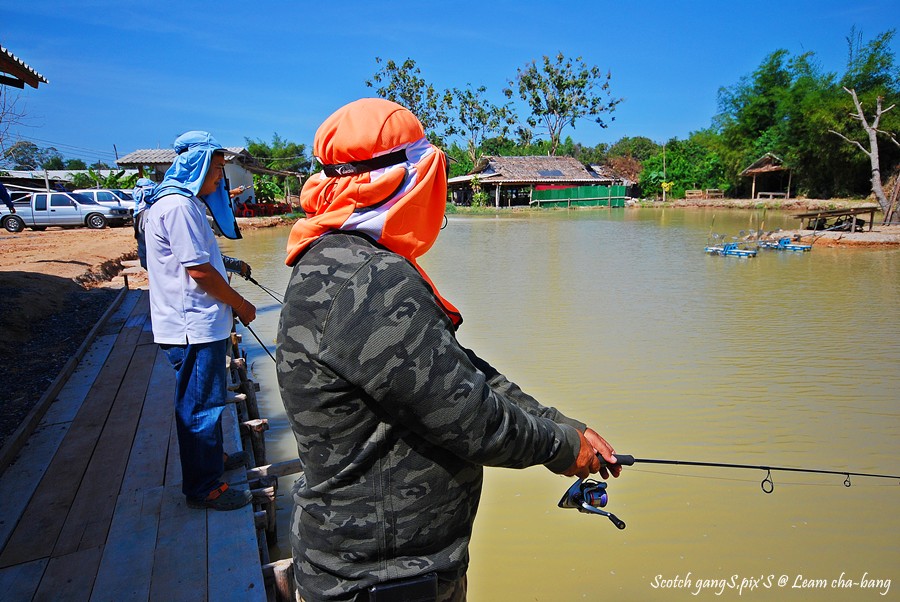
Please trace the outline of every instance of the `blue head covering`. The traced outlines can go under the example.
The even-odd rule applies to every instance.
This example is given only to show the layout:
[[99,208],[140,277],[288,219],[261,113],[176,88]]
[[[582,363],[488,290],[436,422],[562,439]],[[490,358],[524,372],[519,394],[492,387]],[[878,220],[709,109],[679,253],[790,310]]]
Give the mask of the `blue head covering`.
[[151,180],[147,178],[139,178],[136,183],[132,193],[134,199],[136,204],[134,214],[136,216],[142,212],[147,206],[147,198],[151,196],[156,186],[156,184]]
[[176,138],[173,145],[177,155],[173,164],[167,171],[163,180],[150,195],[145,197],[145,202],[149,205],[166,195],[177,194],[188,197],[196,196],[205,203],[216,225],[223,235],[230,239],[240,239],[241,235],[234,214],[234,209],[222,179],[215,191],[200,198],[199,193],[212,161],[213,153],[217,151],[223,152],[224,148],[208,132],[198,131],[189,131]]

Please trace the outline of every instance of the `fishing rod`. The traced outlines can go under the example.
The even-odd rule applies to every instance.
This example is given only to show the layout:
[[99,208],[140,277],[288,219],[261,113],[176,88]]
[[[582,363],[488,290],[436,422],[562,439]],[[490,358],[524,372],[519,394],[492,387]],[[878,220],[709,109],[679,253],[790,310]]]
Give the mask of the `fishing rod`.
[[[284,303],[283,299],[279,299],[275,294],[275,292],[261,284],[248,274],[244,274],[240,272],[239,267],[232,271],[236,273],[246,280],[256,285],[268,294],[280,304],[283,305]],[[244,326],[254,337],[272,360],[272,361],[277,363],[277,360],[268,348],[256,333],[250,326],[245,324]]]
[[273,290],[263,285],[250,276],[249,275],[245,276],[242,275],[244,278],[257,286],[265,292],[280,304],[284,305],[284,300],[278,297]]
[[[900,480],[900,475],[892,475],[847,471],[762,465],[660,459],[636,458],[631,455],[616,453],[617,465],[624,466],[631,466],[637,463],[737,469],[745,469],[767,471],[760,485],[764,493],[771,494],[774,490],[774,482],[771,475],[772,471],[836,475],[845,477],[843,483],[846,488],[851,486],[851,476]],[[576,509],[581,512],[606,516],[619,529],[625,529],[625,523],[609,511],[600,510],[608,504],[607,483],[589,479],[580,479],[567,489],[558,503],[559,508]],[[602,467],[611,465],[598,454]]]
[[272,361],[277,363],[277,360],[268,348],[262,341],[252,328],[248,325],[243,325],[254,337],[262,347],[272,360]]

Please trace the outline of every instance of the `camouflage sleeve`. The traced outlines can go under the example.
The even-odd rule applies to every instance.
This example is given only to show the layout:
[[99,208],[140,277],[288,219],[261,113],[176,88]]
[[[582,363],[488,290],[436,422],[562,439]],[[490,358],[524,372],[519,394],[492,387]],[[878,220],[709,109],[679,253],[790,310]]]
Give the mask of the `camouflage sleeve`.
[[341,317],[326,321],[318,356],[345,379],[359,387],[390,416],[385,420],[397,423],[427,441],[476,464],[520,468],[542,463],[555,472],[563,472],[575,461],[580,443],[578,431],[571,426],[528,412],[489,384],[484,373],[477,369],[455,338],[449,319],[437,305],[428,286],[411,264],[399,256],[385,253],[370,258],[336,297],[330,313]]
[[519,386],[512,382],[486,361],[479,357],[471,350],[463,348],[467,355],[475,366],[486,375],[489,386],[494,390],[520,406],[525,411],[540,417],[548,418],[559,424],[568,424],[583,433],[586,428],[586,424],[566,416],[556,408],[543,406],[533,397],[522,390]]

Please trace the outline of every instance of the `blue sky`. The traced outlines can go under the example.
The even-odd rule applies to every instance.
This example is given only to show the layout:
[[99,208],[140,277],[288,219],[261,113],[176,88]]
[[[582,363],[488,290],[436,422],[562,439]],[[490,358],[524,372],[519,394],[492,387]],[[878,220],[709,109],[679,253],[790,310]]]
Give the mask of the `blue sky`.
[[[559,52],[611,71],[613,96],[624,98],[607,130],[584,120],[565,132],[583,144],[612,143],[624,136],[646,136],[660,142],[709,126],[717,108],[717,90],[752,72],[770,52],[783,47],[793,55],[813,50],[825,71],[843,72],[847,56],[846,38],[855,24],[867,40],[900,24],[895,0],[749,2],[741,0],[566,2],[510,1],[404,2],[161,2],[156,4],[83,0],[77,2],[5,1],[0,9],[0,42],[51,82],[20,93],[19,106],[28,112],[25,125],[14,130],[12,139],[24,138],[42,146],[55,146],[65,157],[112,163],[115,147],[120,156],[139,148],[169,147],[177,134],[190,129],[207,129],[225,146],[243,146],[246,138],[270,140],[273,134],[311,146],[316,127],[337,107],[374,92],[363,83],[376,72],[375,56],[397,60],[414,58],[426,79],[439,88],[486,85],[490,99],[501,102],[501,90],[526,62]],[[893,48],[900,55],[900,35]]]

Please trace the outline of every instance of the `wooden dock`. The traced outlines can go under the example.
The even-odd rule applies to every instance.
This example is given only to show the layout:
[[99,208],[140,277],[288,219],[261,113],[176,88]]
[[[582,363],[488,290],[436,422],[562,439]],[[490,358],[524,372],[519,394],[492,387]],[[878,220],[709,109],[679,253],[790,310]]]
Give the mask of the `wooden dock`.
[[[0,597],[4,600],[113,600],[233,600],[250,601],[267,599],[257,528],[267,515],[256,503],[232,512],[188,509],[182,494],[178,448],[173,419],[174,372],[151,336],[148,291],[125,290],[64,385],[60,388],[15,460],[0,474]],[[236,404],[229,403],[222,421],[226,452],[243,447]],[[225,474],[232,487],[249,488],[244,468]]]

